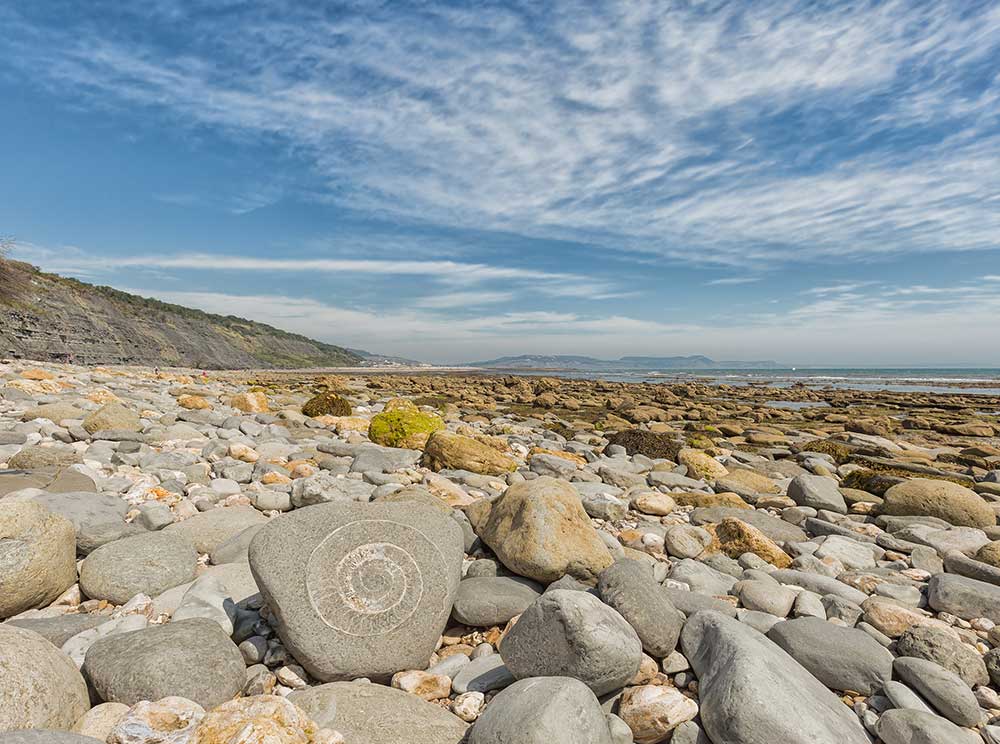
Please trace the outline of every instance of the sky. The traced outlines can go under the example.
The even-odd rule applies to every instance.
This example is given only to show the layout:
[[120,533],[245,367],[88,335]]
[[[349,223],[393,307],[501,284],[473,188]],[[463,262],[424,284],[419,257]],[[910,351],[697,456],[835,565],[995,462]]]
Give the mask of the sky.
[[15,256],[51,271],[204,310],[247,317],[336,344],[438,363],[473,361],[511,354],[688,355],[820,366],[1000,366],[1000,4],[973,0],[854,2],[646,2],[490,2],[151,0],[141,3],[0,0],[0,234],[16,239]]

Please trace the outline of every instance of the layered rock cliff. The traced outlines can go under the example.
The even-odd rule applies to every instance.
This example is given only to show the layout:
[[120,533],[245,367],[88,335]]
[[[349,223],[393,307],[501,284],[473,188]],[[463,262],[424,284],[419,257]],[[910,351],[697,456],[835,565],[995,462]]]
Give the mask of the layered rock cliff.
[[17,358],[85,364],[134,364],[215,369],[359,366],[364,358],[355,352],[240,318],[216,315],[46,273],[24,263],[0,259],[0,358]]

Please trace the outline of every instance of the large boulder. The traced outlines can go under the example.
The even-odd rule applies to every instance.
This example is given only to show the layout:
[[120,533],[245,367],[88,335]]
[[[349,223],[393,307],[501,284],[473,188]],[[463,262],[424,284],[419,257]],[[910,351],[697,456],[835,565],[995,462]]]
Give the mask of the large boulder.
[[430,435],[424,448],[423,465],[435,471],[450,469],[464,470],[487,475],[503,475],[516,469],[517,465],[516,461],[492,447],[477,440],[445,430],[439,430]]
[[566,677],[535,677],[518,681],[496,695],[476,722],[469,735],[468,744],[600,744],[613,744],[606,716],[593,692],[584,684],[575,679]]
[[82,671],[102,700],[133,705],[142,700],[156,701],[169,696],[184,697],[208,709],[234,697],[241,691],[245,683],[246,667],[241,653],[217,623],[203,618],[193,618],[99,638],[87,651]]
[[886,491],[881,509],[883,514],[897,516],[932,516],[957,526],[985,528],[996,524],[996,515],[988,503],[973,490],[951,482],[932,479],[914,478],[895,485]]
[[549,584],[566,574],[592,582],[614,559],[592,525],[575,489],[567,482],[544,476],[533,480],[514,484],[493,504],[489,517],[479,531],[479,536],[511,571]]
[[849,690],[870,696],[892,678],[893,655],[866,632],[857,629],[839,626],[816,617],[802,617],[775,624],[766,635],[828,687],[837,690]]
[[658,659],[668,656],[676,647],[685,617],[676,609],[661,586],[653,577],[649,567],[637,561],[623,560],[616,562],[599,576],[598,591],[602,600],[620,614],[635,630],[645,651]]
[[383,446],[414,449],[423,449],[432,433],[445,429],[445,422],[437,415],[416,410],[404,410],[400,409],[380,413],[371,419],[368,433],[371,441]]
[[41,504],[25,501],[10,502],[0,502],[0,621],[29,609],[47,606],[75,583],[77,577],[75,555],[76,538],[73,524],[63,517],[52,513]]
[[7,624],[0,625],[0,732],[12,729],[69,729],[90,707],[86,683],[71,659],[42,636],[32,631]]
[[118,402],[111,402],[87,415],[83,420],[83,428],[90,434],[100,431],[128,431],[139,432],[142,427],[140,419],[136,413]]
[[528,608],[501,642],[500,653],[511,674],[517,679],[544,676],[572,677],[583,682],[599,696],[622,688],[637,675],[642,657],[642,644],[636,632],[619,613],[587,592],[560,589],[548,591]]
[[351,744],[458,744],[462,742],[467,730],[467,724],[451,713],[414,695],[386,686],[361,682],[335,682],[290,693],[288,699],[312,718],[318,726],[335,729]]
[[199,553],[210,553],[227,541],[252,526],[264,524],[268,519],[252,506],[232,506],[211,509],[192,516],[180,522],[167,526],[162,532],[186,536],[192,542]]
[[89,598],[102,599],[121,606],[138,593],[156,596],[176,586],[192,581],[195,577],[198,555],[188,536],[164,532],[154,532],[126,538],[105,544],[94,551],[83,561],[80,573],[80,588]]
[[450,615],[461,576],[464,542],[459,524],[433,507],[412,502],[394,503],[331,503],[302,508],[275,518],[254,537],[249,550],[250,567],[275,620],[284,645],[315,678],[324,681],[369,677],[385,678],[400,670],[425,668]]
[[748,626],[719,613],[708,611],[690,615],[681,635],[682,648],[698,678],[701,722],[711,740],[720,744],[752,744],[768,742],[787,744],[869,744],[869,739],[854,713],[809,672],[778,646]]

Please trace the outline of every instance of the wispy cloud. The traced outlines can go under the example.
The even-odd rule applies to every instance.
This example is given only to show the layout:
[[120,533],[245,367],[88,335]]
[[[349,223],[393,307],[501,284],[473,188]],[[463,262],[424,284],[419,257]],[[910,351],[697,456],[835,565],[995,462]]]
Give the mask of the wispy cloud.
[[994,63],[1000,51],[1000,6],[985,2],[878,2],[807,4],[783,0],[749,3],[663,5],[652,0],[462,7],[400,3],[359,6],[336,14],[273,0],[239,12],[204,12],[200,3],[165,4],[161,22],[185,31],[184,50],[169,45],[170,35],[134,34],[113,19],[137,19],[140,12],[122,8],[104,24],[79,17],[58,31],[31,5],[3,10],[0,59],[63,93],[93,105],[156,108],[181,126],[214,127],[236,138],[275,138],[291,147],[327,184],[316,196],[362,210],[444,225],[509,230],[526,235],[580,240],[607,249],[648,253],[699,263],[739,265],[926,251],[995,249],[1000,226],[1000,84]]
[[734,276],[736,277],[725,277],[712,280],[705,282],[706,286],[731,286],[755,283],[761,281],[761,277],[754,277],[750,276],[744,277]]

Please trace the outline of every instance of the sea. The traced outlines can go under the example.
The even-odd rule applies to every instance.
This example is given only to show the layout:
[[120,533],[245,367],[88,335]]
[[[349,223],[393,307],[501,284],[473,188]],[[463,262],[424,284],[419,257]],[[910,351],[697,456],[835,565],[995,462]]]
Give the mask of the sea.
[[776,388],[788,388],[796,385],[819,389],[833,389],[880,390],[900,392],[955,393],[967,395],[1000,395],[1000,368],[801,368],[770,369],[616,370],[587,371],[575,370],[502,370],[506,373],[533,375],[551,375],[579,379],[597,379],[627,382],[671,382],[698,381],[731,386],[766,385]]

